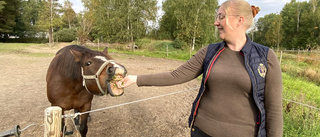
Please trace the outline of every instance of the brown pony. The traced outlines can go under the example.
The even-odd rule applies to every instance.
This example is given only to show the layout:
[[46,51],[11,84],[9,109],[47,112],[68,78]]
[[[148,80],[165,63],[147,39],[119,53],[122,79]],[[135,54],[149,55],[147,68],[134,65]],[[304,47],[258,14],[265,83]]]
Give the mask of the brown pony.
[[[91,111],[91,102],[93,98],[93,95],[104,95],[109,94],[113,96],[119,96],[123,94],[123,89],[116,89],[114,77],[123,78],[126,74],[126,69],[121,65],[114,62],[107,52],[107,48],[105,48],[103,52],[95,51],[89,49],[83,46],[75,45],[71,45],[63,48],[58,51],[49,66],[46,79],[47,83],[47,96],[52,106],[59,106],[63,109],[62,114],[66,110],[74,109],[75,111],[82,112]],[[87,123],[88,118],[89,114],[84,114],[80,116],[81,121],[79,130],[82,137],[85,137],[88,130]]]

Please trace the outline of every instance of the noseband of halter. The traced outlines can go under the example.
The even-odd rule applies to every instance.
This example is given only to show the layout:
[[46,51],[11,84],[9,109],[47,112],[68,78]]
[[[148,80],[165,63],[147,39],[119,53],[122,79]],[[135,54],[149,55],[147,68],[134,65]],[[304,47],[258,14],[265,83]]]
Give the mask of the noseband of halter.
[[109,60],[105,62],[100,66],[100,67],[98,71],[97,71],[95,75],[84,75],[84,71],[82,66],[81,68],[81,72],[83,79],[83,85],[89,93],[94,94],[88,90],[85,80],[91,79],[95,79],[96,82],[101,93],[103,93],[100,95],[105,95],[107,94],[102,88],[99,81],[99,76],[104,68],[105,68],[106,65],[112,62],[116,63],[115,62],[114,60]]

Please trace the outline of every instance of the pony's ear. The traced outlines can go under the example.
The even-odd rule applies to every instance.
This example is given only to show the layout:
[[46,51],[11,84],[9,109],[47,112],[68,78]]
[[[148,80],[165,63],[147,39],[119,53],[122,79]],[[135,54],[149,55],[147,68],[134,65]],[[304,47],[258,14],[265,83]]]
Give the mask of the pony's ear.
[[108,47],[105,47],[105,48],[102,53],[105,53],[103,54],[108,55]]
[[81,52],[71,49],[70,51],[71,53],[74,57],[76,62],[79,62],[81,58],[83,55]]

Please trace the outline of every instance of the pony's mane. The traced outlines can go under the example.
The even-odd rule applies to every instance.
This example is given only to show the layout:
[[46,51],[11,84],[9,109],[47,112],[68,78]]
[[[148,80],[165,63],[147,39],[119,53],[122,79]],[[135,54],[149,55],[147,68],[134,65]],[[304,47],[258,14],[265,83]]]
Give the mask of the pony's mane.
[[[58,70],[60,74],[68,78],[79,80],[81,80],[81,68],[80,63],[75,61],[75,59],[70,50],[72,49],[80,52],[84,54],[88,57],[99,56],[107,56],[101,52],[91,50],[88,48],[83,46],[75,45],[69,45],[71,46],[67,46],[59,50],[56,54],[55,61],[52,62],[51,67],[54,69]],[[109,58],[109,56],[106,57]]]

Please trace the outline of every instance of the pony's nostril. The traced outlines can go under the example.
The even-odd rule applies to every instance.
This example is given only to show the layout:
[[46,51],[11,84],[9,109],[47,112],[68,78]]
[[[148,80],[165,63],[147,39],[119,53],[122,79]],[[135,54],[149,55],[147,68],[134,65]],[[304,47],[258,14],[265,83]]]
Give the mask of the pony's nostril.
[[115,68],[113,67],[109,67],[107,70],[108,75],[109,74],[112,74],[113,73]]

